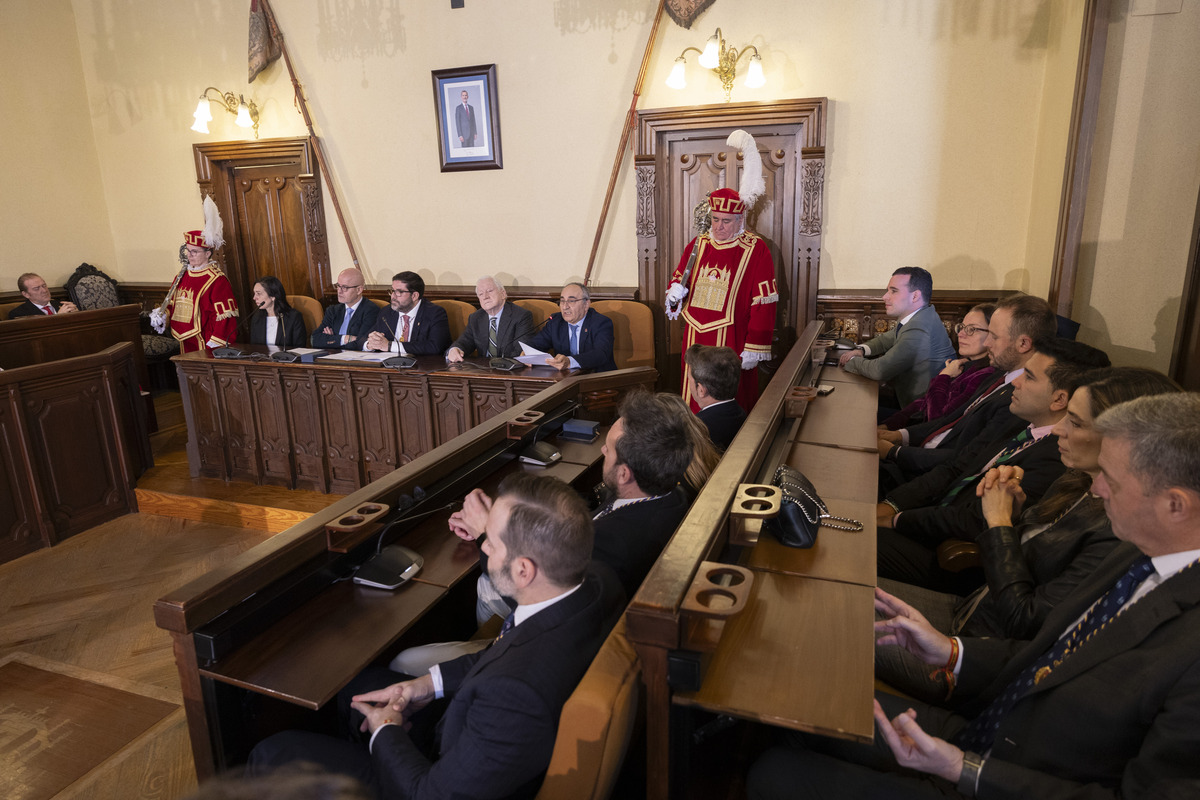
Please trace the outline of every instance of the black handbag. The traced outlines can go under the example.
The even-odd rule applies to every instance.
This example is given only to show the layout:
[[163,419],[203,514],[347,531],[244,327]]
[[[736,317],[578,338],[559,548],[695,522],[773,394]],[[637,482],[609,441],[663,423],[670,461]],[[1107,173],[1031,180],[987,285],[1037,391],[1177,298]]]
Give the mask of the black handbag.
[[[810,548],[815,544],[818,528],[822,525],[839,530],[858,532],[863,530],[863,524],[855,520],[831,515],[810,481],[798,470],[786,465],[780,465],[774,475],[773,484],[782,490],[781,512],[774,518],[767,520],[764,527],[784,545],[797,548]],[[833,524],[827,520],[849,523],[845,525]]]

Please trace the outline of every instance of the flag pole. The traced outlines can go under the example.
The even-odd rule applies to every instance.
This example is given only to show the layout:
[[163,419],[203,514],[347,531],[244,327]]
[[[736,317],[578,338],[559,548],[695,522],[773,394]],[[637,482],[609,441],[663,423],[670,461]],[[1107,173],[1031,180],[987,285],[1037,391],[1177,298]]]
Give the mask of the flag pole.
[[309,138],[312,144],[320,170],[328,187],[332,203],[347,244],[353,264],[356,268],[361,268],[355,245],[355,239],[341,207],[336,185],[326,159],[320,139],[316,135],[304,91],[291,61],[286,42],[276,21],[268,0],[259,0],[263,7],[267,23],[270,27],[271,33],[277,40],[294,89],[296,103],[307,127]]
[[636,121],[637,105],[666,1],[660,0],[636,80],[630,105],[625,120],[601,213],[583,281],[584,285],[588,285],[602,236],[615,187],[628,143]]

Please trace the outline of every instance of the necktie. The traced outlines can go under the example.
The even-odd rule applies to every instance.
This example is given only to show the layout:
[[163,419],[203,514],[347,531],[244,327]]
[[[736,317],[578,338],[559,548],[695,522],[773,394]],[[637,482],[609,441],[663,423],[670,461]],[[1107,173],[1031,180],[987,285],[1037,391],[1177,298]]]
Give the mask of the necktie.
[[948,491],[939,505],[944,507],[950,504],[954,497],[967,487],[974,484],[986,471],[994,466],[1004,463],[1033,441],[1030,428],[1026,427],[1019,432],[1002,450],[979,471],[973,474],[964,476]]
[[1128,571],[1085,614],[1078,624],[1057,640],[1053,647],[1019,674],[993,702],[988,708],[962,730],[956,739],[961,748],[984,754],[991,747],[1004,716],[1037,684],[1063,663],[1068,656],[1101,630],[1124,610],[1126,602],[1134,589],[1155,570],[1148,556],[1142,556],[1135,560]]
[[896,327],[895,331],[897,335],[899,334],[904,325],[904,323],[898,323]]
[[962,413],[949,422],[930,434],[922,440],[921,444],[923,447],[926,443],[947,431],[963,419],[988,397],[997,389],[1004,385],[1004,373],[1002,373],[963,410]]
[[578,347],[578,325],[570,325],[570,345],[571,355],[578,355],[579,350]]
[[348,327],[353,313],[353,310],[347,307],[339,333],[340,336],[347,336]]
[[507,616],[504,621],[499,635],[496,637],[495,642],[499,642],[514,626],[515,610]]
[[490,321],[488,347],[487,355],[490,357],[497,357],[501,354],[498,345],[498,319],[494,316]]
[[403,315],[403,325],[400,340],[403,342],[408,342],[410,334],[410,317],[407,315]]
[[50,315],[54,315],[54,308],[49,304],[43,307],[45,314]]

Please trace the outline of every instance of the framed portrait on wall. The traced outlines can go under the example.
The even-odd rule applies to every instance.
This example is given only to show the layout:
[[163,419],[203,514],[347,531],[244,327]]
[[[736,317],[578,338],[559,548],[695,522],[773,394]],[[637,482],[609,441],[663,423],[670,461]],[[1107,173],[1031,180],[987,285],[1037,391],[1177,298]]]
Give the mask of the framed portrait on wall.
[[441,168],[442,172],[502,168],[502,160],[496,64],[432,71]]

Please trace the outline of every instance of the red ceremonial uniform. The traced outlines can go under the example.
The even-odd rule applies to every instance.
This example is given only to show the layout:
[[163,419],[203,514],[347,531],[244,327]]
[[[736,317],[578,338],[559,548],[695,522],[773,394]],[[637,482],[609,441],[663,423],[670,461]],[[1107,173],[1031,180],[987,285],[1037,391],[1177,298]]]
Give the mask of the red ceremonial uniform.
[[[685,324],[683,353],[693,344],[730,347],[740,355],[745,351],[769,357],[778,299],[773,262],[765,242],[756,234],[744,232],[727,242],[716,242],[707,233],[696,237],[685,250],[669,284],[681,282],[693,248],[697,248],[697,257],[691,273],[681,314]],[[747,413],[759,397],[757,369],[742,370],[736,400]],[[695,411],[699,409],[688,392],[689,367],[683,359],[682,368],[684,398]]]
[[180,342],[181,351],[185,353],[197,351],[206,346],[226,346],[235,339],[239,313],[230,282],[214,262],[210,262],[198,270],[190,268],[181,279],[168,307],[168,316],[171,335]]

